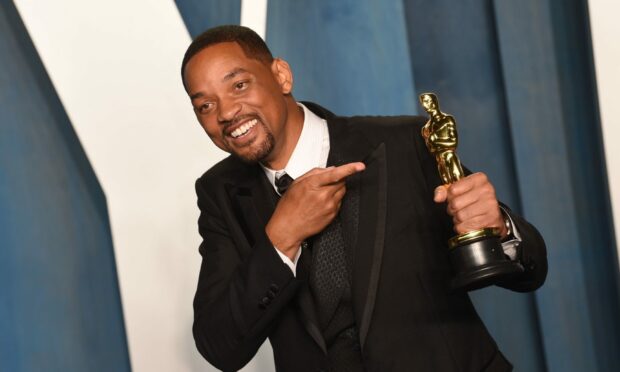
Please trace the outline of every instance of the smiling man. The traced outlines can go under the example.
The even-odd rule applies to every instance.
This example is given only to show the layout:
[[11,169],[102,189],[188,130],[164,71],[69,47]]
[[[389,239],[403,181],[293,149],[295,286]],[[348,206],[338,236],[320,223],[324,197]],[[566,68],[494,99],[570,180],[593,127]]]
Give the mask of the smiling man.
[[271,58],[255,59],[245,58],[245,53],[239,44],[232,42],[223,42],[203,51],[187,62],[185,69],[190,72],[197,71],[208,72],[186,80],[187,88],[200,123],[217,146],[247,162],[259,162],[272,167],[280,164],[271,162],[290,157],[302,128],[303,114],[292,99],[288,98],[292,85],[290,70],[284,61]]
[[195,182],[200,212],[199,231],[204,240],[199,249],[203,259],[194,305],[194,335],[199,352],[211,363],[222,370],[236,370],[244,366],[269,337],[278,371],[506,371],[512,369],[477,316],[467,294],[449,289],[451,273],[445,241],[453,234],[488,227],[500,228],[506,255],[521,262],[527,270],[502,285],[516,291],[531,291],[543,284],[547,269],[545,245],[535,228],[513,213],[500,207],[491,183],[483,173],[472,174],[449,187],[443,185],[419,132],[426,119],[419,117],[338,117],[314,103],[297,103],[292,95],[293,77],[290,66],[283,59],[273,58],[263,40],[251,30],[238,26],[223,26],[206,31],[192,42],[183,60],[182,78],[200,125],[218,147],[231,154]]

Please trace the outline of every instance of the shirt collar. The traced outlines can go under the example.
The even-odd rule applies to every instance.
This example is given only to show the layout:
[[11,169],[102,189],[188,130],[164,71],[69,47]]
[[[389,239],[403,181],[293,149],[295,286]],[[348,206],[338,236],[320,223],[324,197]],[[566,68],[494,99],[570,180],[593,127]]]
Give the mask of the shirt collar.
[[316,167],[326,167],[322,158],[322,149],[325,135],[327,134],[327,125],[324,119],[320,118],[301,103],[296,103],[303,109],[304,115],[304,120],[301,133],[295,148],[287,164],[284,169],[274,170],[268,168],[261,164],[261,166],[265,172],[271,184],[275,186],[275,178],[285,172],[295,179],[301,176],[310,170]]

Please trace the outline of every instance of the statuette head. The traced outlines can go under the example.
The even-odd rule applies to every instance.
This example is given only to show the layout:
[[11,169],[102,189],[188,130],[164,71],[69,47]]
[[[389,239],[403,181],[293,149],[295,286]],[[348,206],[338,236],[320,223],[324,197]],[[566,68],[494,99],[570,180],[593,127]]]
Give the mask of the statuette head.
[[419,96],[420,102],[424,108],[428,113],[438,110],[438,101],[436,95],[432,93],[424,93]]

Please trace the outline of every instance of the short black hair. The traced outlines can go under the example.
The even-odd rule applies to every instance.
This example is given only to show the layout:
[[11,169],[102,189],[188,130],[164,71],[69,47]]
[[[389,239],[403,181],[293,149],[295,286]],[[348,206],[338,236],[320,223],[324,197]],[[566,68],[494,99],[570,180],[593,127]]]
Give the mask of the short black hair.
[[266,64],[270,64],[274,59],[271,52],[261,37],[255,32],[249,28],[237,25],[224,25],[209,29],[204,32],[195,38],[189,46],[183,58],[181,69],[181,76],[183,84],[186,89],[184,75],[185,68],[190,59],[202,50],[213,45],[225,42],[235,42],[241,47],[247,57],[258,60]]

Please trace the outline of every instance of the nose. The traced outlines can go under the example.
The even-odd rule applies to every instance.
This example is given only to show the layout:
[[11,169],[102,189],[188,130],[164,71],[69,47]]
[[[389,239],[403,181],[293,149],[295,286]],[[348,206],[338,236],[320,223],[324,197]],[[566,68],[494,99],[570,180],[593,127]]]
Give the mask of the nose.
[[235,100],[231,99],[222,99],[219,103],[218,117],[218,121],[222,122],[226,122],[231,121],[238,115],[241,110],[241,104]]

